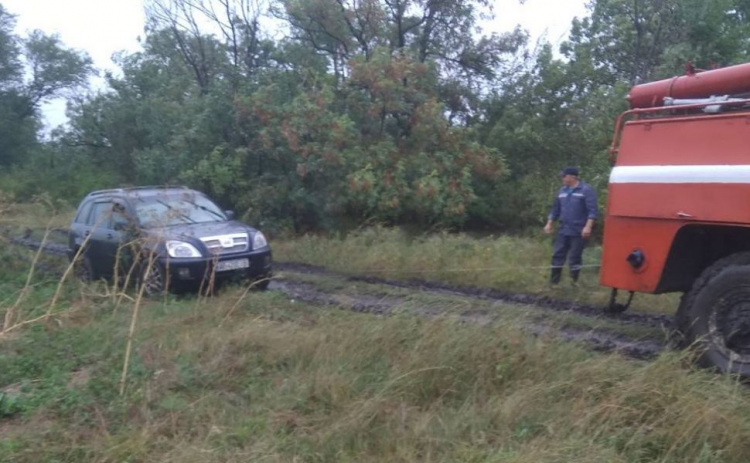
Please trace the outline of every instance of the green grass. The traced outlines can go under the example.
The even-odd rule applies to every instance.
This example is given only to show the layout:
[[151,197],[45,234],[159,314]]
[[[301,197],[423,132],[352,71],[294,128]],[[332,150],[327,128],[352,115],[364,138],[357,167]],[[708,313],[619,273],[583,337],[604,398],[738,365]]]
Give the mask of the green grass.
[[44,230],[48,228],[57,228],[66,229],[70,224],[75,214],[75,206],[64,202],[54,200],[46,196],[42,196],[32,203],[14,203],[0,191],[0,225],[11,228],[13,232],[29,228],[35,230]]
[[[277,260],[299,262],[324,266],[338,272],[353,275],[363,275],[394,279],[413,279],[529,293],[547,293],[551,250],[551,239],[506,236],[478,238],[463,234],[445,233],[413,237],[397,229],[371,228],[341,237],[326,237],[311,235],[285,240],[277,240],[272,243]],[[578,302],[605,305],[608,301],[610,289],[599,285],[598,268],[588,266],[582,270],[580,287],[576,289],[566,288],[567,270],[564,275],[563,286],[554,296]],[[678,295],[657,296],[640,294],[634,300],[633,309],[647,312],[674,313],[678,304]],[[584,265],[596,265],[600,262],[601,247],[593,246],[584,251]]]
[[292,303],[278,293],[249,294],[226,324],[220,322],[242,294],[240,289],[228,289],[214,299],[172,298],[143,306],[125,396],[117,395],[131,307],[114,308],[106,299],[91,300],[55,322],[27,328],[0,342],[0,415],[0,462],[76,461],[123,462],[290,461],[663,462],[744,462],[750,449],[750,394],[731,380],[687,368],[683,359],[673,353],[650,363],[630,361],[615,355],[600,355],[550,337],[536,338],[523,334],[511,321],[485,327],[463,324],[449,318],[430,321],[407,315],[379,317]]
[[[65,282],[55,316],[0,336],[0,462],[81,461],[112,462],[378,461],[563,462],[660,462],[741,463],[750,455],[750,391],[732,379],[692,369],[686,354],[666,353],[653,362],[632,361],[616,355],[597,354],[549,335],[534,338],[520,329],[528,319],[517,307],[486,307],[481,300],[470,306],[499,313],[498,323],[485,326],[462,323],[455,317],[467,308],[467,300],[315,275],[300,277],[326,291],[349,296],[364,295],[402,298],[404,307],[423,305],[441,308],[447,315],[430,321],[401,309],[388,318],[296,303],[275,292],[243,294],[242,288],[229,288],[213,298],[179,297],[147,302],[140,311],[124,396],[118,393],[133,304],[126,301],[117,306],[105,286]],[[341,240],[309,237],[276,245],[277,257],[325,265],[345,273],[372,271],[389,278],[419,277],[458,284],[534,292],[544,286],[546,272],[520,264],[548,261],[548,244],[521,238],[473,238],[462,235],[439,235],[414,240],[393,230],[368,230]],[[0,244],[0,320],[21,291],[33,253]],[[58,284],[39,273],[17,308],[19,321],[43,313]],[[583,288],[593,294],[565,293],[565,297],[598,301],[596,274],[586,273]],[[586,328],[588,321],[550,315],[549,323]],[[590,249],[587,261],[596,260],[596,249]],[[597,322],[596,329],[617,329]],[[474,271],[447,272],[458,267]]]

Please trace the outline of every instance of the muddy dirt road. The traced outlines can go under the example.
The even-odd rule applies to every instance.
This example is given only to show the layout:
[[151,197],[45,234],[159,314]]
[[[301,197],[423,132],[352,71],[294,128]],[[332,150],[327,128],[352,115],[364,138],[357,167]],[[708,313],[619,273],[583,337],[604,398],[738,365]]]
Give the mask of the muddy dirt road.
[[607,351],[619,351],[628,356],[645,359],[653,357],[666,347],[666,334],[671,323],[671,316],[637,313],[607,314],[604,309],[572,303],[543,296],[509,293],[478,288],[463,288],[424,282],[408,282],[344,276],[322,268],[294,263],[276,263],[280,275],[271,285],[270,289],[284,292],[287,296],[305,302],[340,307],[355,311],[387,315],[407,307],[406,311],[425,317],[454,317],[462,322],[489,325],[517,317],[520,311],[526,315],[520,323],[523,329],[535,335],[554,335],[567,340],[583,342],[596,350]]
[[[616,352],[638,359],[650,359],[668,347],[667,336],[672,320],[671,316],[630,312],[609,315],[603,308],[575,303],[546,296],[507,292],[491,289],[457,287],[445,284],[417,281],[397,281],[366,277],[355,277],[338,274],[323,268],[295,263],[276,263],[277,274],[270,286],[270,290],[280,292],[290,299],[313,305],[330,306],[348,310],[385,316],[405,313],[427,318],[449,317],[463,323],[470,323],[487,326],[512,322],[535,336],[551,336],[584,344],[597,351]],[[53,237],[43,247],[44,254],[52,258],[65,259],[67,246],[60,242],[61,232],[55,230]],[[28,233],[24,236],[11,236],[7,242],[34,250],[42,246],[37,233]],[[54,266],[46,265],[41,271],[54,274]]]

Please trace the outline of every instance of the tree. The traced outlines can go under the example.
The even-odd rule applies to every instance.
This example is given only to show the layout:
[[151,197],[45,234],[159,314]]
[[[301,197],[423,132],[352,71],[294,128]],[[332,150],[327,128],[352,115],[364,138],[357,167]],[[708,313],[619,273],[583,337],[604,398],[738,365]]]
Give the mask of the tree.
[[[369,60],[362,56],[349,61],[347,88],[337,90],[330,80],[322,77],[308,81],[305,89],[289,99],[273,85],[266,87],[245,101],[246,124],[261,127],[253,152],[264,151],[284,173],[274,181],[286,181],[287,198],[295,198],[287,207],[297,229],[320,226],[322,217],[342,219],[348,217],[361,221],[376,220],[397,223],[407,220],[425,224],[460,224],[465,220],[468,207],[475,200],[474,183],[481,180],[496,181],[504,174],[503,160],[499,153],[473,141],[473,132],[463,127],[450,127],[436,93],[434,69],[405,56],[392,56],[387,48],[374,49]],[[336,97],[340,91],[346,95],[345,104],[338,103]]]
[[686,62],[691,61],[700,66],[723,65],[735,63],[747,51],[747,24],[744,19],[747,9],[746,0],[719,0],[708,2],[697,0],[593,0],[589,5],[590,17],[573,21],[570,39],[562,48],[563,54],[573,62],[586,63],[595,73],[596,83],[607,86],[621,81],[631,85],[673,75],[682,71]]
[[[191,165],[218,145],[230,141],[234,133],[232,129],[231,93],[222,91],[206,93],[194,76],[192,67],[184,61],[171,30],[165,30],[149,34],[144,43],[144,51],[121,57],[122,77],[108,76],[109,91],[73,103],[70,107],[71,129],[64,138],[67,145],[83,147],[97,165],[115,167],[125,182],[142,181],[163,183],[176,181],[185,165]],[[206,37],[213,44],[205,46],[215,49],[220,46],[214,39]],[[223,65],[217,65],[212,71],[212,75],[219,75]],[[221,90],[222,81],[213,82],[211,88]]]
[[46,100],[60,95],[63,90],[77,87],[84,84],[91,70],[91,60],[84,54],[64,47],[57,36],[48,36],[39,31],[34,31],[26,38],[19,37],[14,34],[15,18],[0,5],[0,166],[7,166],[24,161],[37,146],[38,112],[40,104]]
[[503,35],[483,36],[477,30],[477,19],[493,14],[486,0],[281,0],[270,5],[272,13],[285,21],[287,36],[273,40],[260,26],[268,5],[247,0],[149,0],[149,28],[142,52],[121,56],[122,77],[108,76],[110,90],[75,101],[71,106],[71,129],[60,140],[74,159],[84,158],[103,171],[115,172],[123,183],[185,183],[202,189],[255,223],[297,230],[328,229],[371,221],[449,226],[525,228],[539,223],[546,213],[558,170],[566,164],[581,164],[587,181],[604,192],[609,168],[606,155],[613,120],[626,106],[625,96],[632,83],[673,74],[690,58],[700,67],[732,63],[746,56],[748,0],[657,0],[592,0],[587,18],[574,21],[570,38],[562,47],[563,58],[558,58],[549,44],[530,51],[521,28]]
[[338,82],[344,83],[347,62],[360,55],[367,61],[373,58],[375,49],[387,48],[391,54],[406,56],[418,62],[433,66],[439,77],[438,86],[440,99],[449,113],[449,121],[467,123],[476,112],[481,93],[497,85],[496,80],[503,77],[512,57],[526,44],[527,36],[520,28],[505,34],[482,35],[477,23],[480,16],[492,17],[489,1],[480,0],[281,0],[283,11],[276,13],[289,24],[293,38],[309,45],[315,52],[327,57]]
[[[202,92],[208,93],[213,82],[218,79],[229,79],[232,84],[232,91],[237,92],[244,79],[249,79],[265,66],[274,48],[274,43],[267,38],[261,27],[261,17],[266,11],[268,7],[264,0],[147,0],[146,5],[149,29],[156,33],[165,30],[170,31],[174,45],[190,68]],[[218,39],[213,36],[214,32],[218,33]]]
[[24,91],[33,106],[34,111],[43,100],[60,96],[60,92],[85,85],[92,70],[92,60],[86,55],[74,50],[64,48],[58,36],[54,35],[49,36],[38,30],[34,30],[23,42],[25,59],[29,70],[29,76]]
[[15,22],[15,17],[11,14],[0,4],[0,89],[7,90],[14,88],[21,83],[22,75],[22,64],[20,60],[20,51],[18,39],[14,34]]

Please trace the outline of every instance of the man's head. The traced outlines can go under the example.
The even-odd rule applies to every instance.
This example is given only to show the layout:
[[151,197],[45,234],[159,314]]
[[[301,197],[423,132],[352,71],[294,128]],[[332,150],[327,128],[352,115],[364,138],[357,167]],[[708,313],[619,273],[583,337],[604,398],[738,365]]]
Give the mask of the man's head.
[[560,176],[562,180],[563,185],[571,187],[576,185],[579,180],[579,171],[577,167],[567,167],[561,171]]

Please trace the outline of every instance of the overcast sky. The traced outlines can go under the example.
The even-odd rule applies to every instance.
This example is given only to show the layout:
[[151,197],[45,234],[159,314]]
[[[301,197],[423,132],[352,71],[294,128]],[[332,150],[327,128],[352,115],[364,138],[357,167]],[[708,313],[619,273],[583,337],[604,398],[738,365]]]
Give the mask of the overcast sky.
[[[17,32],[23,35],[28,31],[40,29],[49,34],[57,33],[67,46],[86,51],[90,55],[98,69],[116,70],[111,57],[117,50],[135,51],[139,49],[138,37],[143,35],[145,17],[141,0],[0,0],[0,4],[17,16]],[[573,17],[586,15],[585,0],[528,0],[522,5],[516,0],[494,0],[496,19],[484,26],[488,32],[498,32],[509,31],[519,24],[530,32],[533,40],[543,35],[553,43],[559,43],[566,35]],[[63,100],[45,106],[44,112],[48,125],[53,127],[65,121]]]

